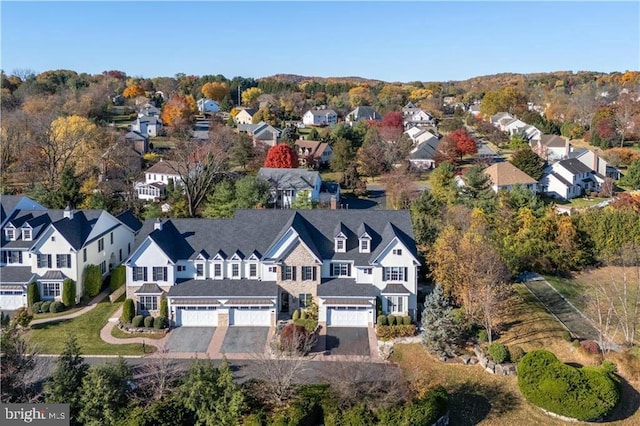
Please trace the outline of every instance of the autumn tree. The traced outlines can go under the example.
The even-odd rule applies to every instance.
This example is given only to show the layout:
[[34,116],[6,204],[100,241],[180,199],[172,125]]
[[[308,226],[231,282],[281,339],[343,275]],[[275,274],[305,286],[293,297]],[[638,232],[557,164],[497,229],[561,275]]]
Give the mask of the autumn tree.
[[345,172],[355,160],[355,154],[351,142],[344,137],[340,137],[333,146],[333,153],[330,162],[330,167],[333,172]]
[[242,97],[242,103],[250,107],[255,107],[257,104],[258,97],[264,93],[260,88],[252,87],[242,92],[241,99]]
[[475,139],[464,129],[458,129],[449,134],[447,137],[454,141],[456,146],[456,150],[461,159],[465,155],[471,155],[477,153],[477,148]]
[[227,83],[223,82],[208,82],[203,85],[201,91],[205,98],[214,100],[218,102],[222,102],[224,98],[229,96],[229,88]]
[[176,95],[169,100],[164,106],[161,115],[161,119],[164,124],[171,127],[175,127],[185,125],[190,122],[197,109],[192,97]]
[[490,116],[500,112],[506,112],[517,115],[527,111],[527,100],[526,95],[516,88],[512,86],[508,86],[497,90],[487,92],[483,98],[480,108],[481,113],[486,116]]
[[412,202],[416,197],[417,190],[413,181],[412,176],[405,171],[397,169],[393,171],[384,177],[386,200],[386,208],[392,210],[408,209]]
[[452,204],[456,202],[457,198],[457,185],[455,180],[456,172],[454,166],[450,163],[445,162],[440,164],[432,171],[430,179],[431,189],[431,195],[439,202],[443,204]]
[[134,98],[145,95],[145,92],[141,85],[137,84],[132,84],[134,85],[127,86],[122,93],[125,98]]
[[543,173],[545,161],[538,156],[531,148],[527,147],[514,152],[509,162],[535,180],[539,180]]
[[373,99],[370,88],[365,86],[358,86],[349,90],[348,94],[349,98],[349,102],[352,108],[360,106],[372,105]]
[[270,148],[267,154],[267,156],[263,167],[276,168],[298,168],[299,166],[297,152],[287,144],[281,143]]
[[589,141],[591,145],[600,147],[604,149],[612,147],[615,144],[615,140],[617,136],[617,123],[615,109],[606,105],[606,107],[597,108],[592,120],[589,135],[590,133],[590,139]]
[[377,96],[378,100],[384,107],[389,108],[399,108],[403,106],[406,102],[406,93],[405,89],[401,86],[393,84],[385,84],[383,88],[380,91]]
[[383,115],[380,125],[380,127],[388,127],[396,129],[400,131],[404,131],[404,123],[403,116],[401,111],[392,111]]
[[356,157],[358,167],[361,173],[366,176],[375,177],[387,172],[391,169],[392,165],[389,161],[387,153],[389,149],[389,144],[383,140],[376,126],[372,126],[366,133],[363,144],[357,151]]

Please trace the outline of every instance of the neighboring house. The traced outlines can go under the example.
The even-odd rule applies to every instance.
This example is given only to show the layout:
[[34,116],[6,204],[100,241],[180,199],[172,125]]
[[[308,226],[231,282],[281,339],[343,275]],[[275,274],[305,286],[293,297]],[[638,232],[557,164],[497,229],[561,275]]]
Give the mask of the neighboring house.
[[413,141],[414,145],[418,145],[430,140],[435,139],[439,139],[435,135],[428,130],[418,127],[414,126],[404,132],[408,137]]
[[434,123],[433,117],[427,112],[420,108],[416,107],[413,103],[410,102],[402,108],[403,117],[403,121],[406,128],[410,128],[414,126],[433,125]]
[[319,202],[322,184],[322,180],[318,172],[301,169],[275,168],[263,168],[258,171],[257,177],[270,183],[272,187],[270,203],[282,208],[290,208],[292,203],[301,191],[307,191],[312,202]]
[[161,113],[161,110],[154,105],[150,103],[145,103],[140,108],[138,113],[138,117],[143,117],[147,116],[154,117],[160,117]]
[[100,169],[99,181],[102,182],[115,179],[125,180],[130,177],[137,176],[142,170],[142,154],[128,144],[124,146],[117,144],[109,148],[101,157],[99,163],[99,171]]
[[571,150],[571,146],[569,142],[569,139],[558,135],[552,135],[542,134],[539,139],[530,141],[530,145],[533,151],[543,159],[549,162],[554,162],[568,158]]
[[582,163],[593,170],[598,181],[602,183],[606,177],[616,180],[620,179],[621,175],[619,169],[610,165],[595,152],[584,148],[578,149],[570,152],[568,157],[577,159]]
[[529,143],[541,140],[542,132],[534,126],[530,125],[527,125],[519,129],[517,133],[521,134]]
[[256,124],[239,124],[237,128],[239,132],[245,132],[252,136],[254,145],[259,142],[263,143],[269,146],[273,146],[277,144],[281,136],[282,131],[262,121]]
[[554,198],[569,199],[580,196],[586,191],[599,191],[600,185],[593,170],[575,158],[557,161],[546,169],[540,181],[541,192]]
[[327,109],[323,107],[320,107],[309,110],[303,116],[303,122],[305,125],[316,126],[331,126],[337,124],[337,113],[331,109]]
[[215,113],[219,112],[219,106],[218,102],[215,101],[210,99],[204,98],[202,98],[197,101],[197,107],[200,113]]
[[497,194],[500,190],[511,191],[515,185],[520,185],[525,187],[533,193],[537,193],[538,182],[527,174],[508,162],[500,162],[492,165],[485,169],[485,173],[491,181],[491,187]]
[[469,106],[468,111],[470,113],[475,117],[481,116],[480,115],[481,113],[479,104],[473,104]]
[[136,151],[141,155],[143,155],[148,152],[150,148],[149,145],[149,140],[148,136],[134,131],[129,131],[131,132],[126,133],[124,137],[125,141]]
[[436,159],[438,152],[438,148],[440,141],[438,138],[433,137],[422,142],[412,149],[409,155],[409,161],[414,167],[425,170],[436,168]]
[[307,166],[307,158],[312,157],[316,166],[325,166],[329,164],[333,151],[330,145],[324,142],[307,140],[296,140],[295,145],[297,151],[299,162],[301,166]]
[[242,110],[234,117],[234,120],[237,125],[244,124],[252,124],[253,122],[253,115],[255,115],[256,111],[255,109],[247,108]]
[[25,195],[2,195],[0,198],[0,226],[3,226],[5,222],[16,210],[21,210],[44,211],[48,209]]
[[526,128],[524,127],[529,126],[524,122],[516,118],[508,119],[506,118],[500,121],[500,129],[510,135],[513,135],[521,133],[521,129]]
[[317,304],[319,323],[326,326],[372,326],[376,321],[376,299],[380,298],[382,314],[409,315],[415,320],[417,311],[417,281],[419,265],[409,211],[354,210],[306,210],[287,212],[276,210],[238,210],[232,219],[179,219],[146,221],[137,241],[137,247],[126,261],[126,295],[135,301],[138,314],[157,315],[162,297],[167,297],[171,323],[177,326],[275,326],[278,317],[289,318],[294,310]]
[[135,121],[131,123],[130,130],[150,137],[156,137],[160,135],[162,127],[162,122],[159,118],[152,116],[145,116],[141,117],[138,117]]
[[32,282],[38,282],[41,300],[61,300],[64,280],[68,278],[76,281],[76,301],[84,294],[83,272],[87,265],[98,265],[104,277],[130,254],[134,243],[134,238],[141,225],[130,213],[115,217],[103,210],[83,210],[75,211],[68,208],[64,210],[37,210],[15,209],[2,226],[0,257],[0,308],[4,310],[14,310],[27,304],[27,285]]
[[180,184],[182,180],[178,171],[180,166],[177,162],[168,160],[161,160],[145,171],[145,181],[134,183],[134,187],[139,199],[148,200],[157,200],[166,197],[167,186],[171,181],[174,184]]
[[495,127],[499,127],[500,123],[501,120],[506,119],[513,119],[514,117],[510,114],[506,112],[498,112],[490,117],[490,123],[494,125]]
[[382,117],[373,107],[367,106],[359,106],[352,111],[345,117],[345,121],[348,125],[352,126],[359,121],[381,121]]

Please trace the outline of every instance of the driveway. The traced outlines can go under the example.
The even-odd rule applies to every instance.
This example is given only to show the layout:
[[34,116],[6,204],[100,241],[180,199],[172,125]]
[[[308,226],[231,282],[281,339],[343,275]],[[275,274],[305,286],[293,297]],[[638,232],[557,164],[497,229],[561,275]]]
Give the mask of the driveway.
[[369,356],[370,354],[368,335],[368,329],[365,327],[327,327],[326,336],[326,349],[332,355],[354,355]]
[[270,327],[234,326],[230,326],[227,331],[220,352],[224,354],[239,353],[264,353]]
[[216,327],[191,327],[184,326],[176,328],[171,331],[165,348],[170,352],[206,352],[212,337],[215,331]]

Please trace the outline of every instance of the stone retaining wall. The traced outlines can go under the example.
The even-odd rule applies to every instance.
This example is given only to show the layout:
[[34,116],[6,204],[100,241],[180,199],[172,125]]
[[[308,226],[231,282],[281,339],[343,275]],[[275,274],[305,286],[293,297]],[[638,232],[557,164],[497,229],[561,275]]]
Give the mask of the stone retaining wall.
[[117,289],[110,294],[109,297],[109,301],[112,303],[114,303],[120,296],[126,292],[126,285],[123,285]]
[[492,361],[486,354],[484,354],[480,348],[476,346],[474,349],[474,353],[475,353],[479,363],[488,373],[506,376],[511,375],[516,375],[516,365],[512,363],[497,364]]

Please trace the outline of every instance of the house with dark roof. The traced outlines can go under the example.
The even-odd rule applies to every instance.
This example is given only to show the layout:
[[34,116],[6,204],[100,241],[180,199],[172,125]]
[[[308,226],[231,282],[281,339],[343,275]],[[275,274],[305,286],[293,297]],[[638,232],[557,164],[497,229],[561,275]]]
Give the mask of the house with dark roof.
[[319,173],[315,171],[303,169],[273,168],[263,168],[258,171],[257,178],[264,180],[270,184],[272,188],[269,203],[274,206],[280,208],[291,208],[293,202],[304,191],[314,204],[319,202],[330,203],[333,196],[338,201],[340,197],[339,189],[339,185],[331,186],[332,191],[329,191],[329,187],[323,183]]
[[146,220],[138,237],[135,249],[125,263],[127,271],[126,297],[135,300],[138,314],[157,314],[162,297],[167,297],[171,323],[177,326],[274,326],[279,316],[289,318],[294,310],[317,304],[319,323],[328,326],[370,326],[376,322],[376,298],[382,302],[382,313],[416,317],[417,303],[417,280],[419,264],[409,211],[306,210],[286,212],[279,210],[238,210],[232,219],[190,219]]
[[307,111],[303,116],[302,120],[305,125],[316,126],[331,126],[337,124],[337,114],[334,110],[330,109],[326,109],[326,107],[317,107]]
[[345,121],[348,125],[352,126],[359,121],[381,121],[382,117],[373,107],[369,106],[359,106],[352,111],[345,117]]
[[414,126],[430,126],[435,124],[433,117],[431,114],[416,106],[413,103],[409,102],[402,109],[404,127],[408,129]]
[[245,124],[238,124],[237,128],[238,132],[245,132],[253,137],[254,146],[258,143],[262,143],[268,146],[273,146],[277,144],[281,136],[282,132],[281,130],[274,127],[263,121],[255,124],[251,123]]
[[[129,212],[115,217],[103,210],[73,210],[68,208],[64,210],[31,209],[27,208],[14,209],[2,226],[0,253],[0,310],[13,310],[26,305],[27,285],[32,282],[37,282],[42,300],[60,300],[65,279],[70,279],[76,282],[76,301],[84,294],[83,271],[87,265],[98,265],[104,277],[130,254],[133,247],[136,232],[140,231],[141,223]],[[5,197],[2,197],[1,204],[5,209]]]
[[575,158],[572,158],[559,161],[546,168],[544,173],[540,181],[541,192],[551,197],[563,199],[570,199],[580,196],[586,191],[600,191],[600,184],[596,178],[596,172]]
[[537,153],[539,157],[550,162],[554,162],[568,158],[571,151],[571,145],[568,138],[557,135],[542,134],[539,139],[530,141],[530,145],[533,151]]
[[599,154],[591,150],[584,148],[580,148],[569,152],[568,158],[574,158],[581,162],[588,167],[590,167],[595,173],[596,178],[601,183],[603,183],[606,177],[616,180],[620,179],[621,175],[620,170],[614,166],[610,166],[607,161],[602,158]]
[[425,170],[436,168],[436,158],[438,154],[438,148],[440,141],[437,137],[427,139],[416,146],[410,151],[409,160],[414,167]]

